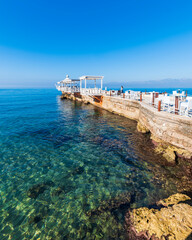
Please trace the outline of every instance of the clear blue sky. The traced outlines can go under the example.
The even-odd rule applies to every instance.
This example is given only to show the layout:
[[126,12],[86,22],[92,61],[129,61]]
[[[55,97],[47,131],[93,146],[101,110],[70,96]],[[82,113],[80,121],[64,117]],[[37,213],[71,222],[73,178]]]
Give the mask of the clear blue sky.
[[55,82],[64,78],[67,73],[72,77],[77,77],[87,74],[104,74],[106,82],[116,81],[135,81],[158,80],[168,78],[192,78],[192,0],[120,0],[116,1],[102,0],[93,1],[84,0],[52,1],[0,0],[0,88],[7,87],[51,87]]

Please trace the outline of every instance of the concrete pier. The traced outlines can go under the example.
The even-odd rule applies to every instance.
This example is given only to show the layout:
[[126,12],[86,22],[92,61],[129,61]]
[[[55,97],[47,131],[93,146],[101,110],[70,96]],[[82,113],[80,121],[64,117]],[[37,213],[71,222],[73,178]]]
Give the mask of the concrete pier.
[[164,147],[167,144],[173,145],[172,151],[182,155],[182,154],[186,155],[190,158],[192,155],[192,119],[188,117],[168,113],[168,112],[159,111],[152,106],[140,101],[133,100],[122,98],[107,96],[104,95],[99,97],[95,96],[82,95],[77,97],[72,94],[67,94],[63,93],[63,96],[74,100],[81,101],[86,103],[90,103],[96,106],[117,114],[138,121],[138,130],[144,133],[150,132],[153,140],[158,143],[164,143]]

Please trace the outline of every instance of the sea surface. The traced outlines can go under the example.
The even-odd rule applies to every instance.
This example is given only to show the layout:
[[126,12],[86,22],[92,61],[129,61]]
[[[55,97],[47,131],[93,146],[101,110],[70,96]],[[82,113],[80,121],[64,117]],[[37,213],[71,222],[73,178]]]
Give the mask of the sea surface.
[[154,152],[152,144],[148,137],[136,131],[136,122],[111,113],[93,106],[67,100],[60,100],[60,93],[53,89],[30,89],[18,90],[0,90],[0,240],[20,240],[24,239],[37,240],[104,239],[108,240],[126,239],[126,232],[124,226],[124,214],[129,208],[153,205],[160,198],[166,197],[177,191],[172,167],[161,164],[162,157]]

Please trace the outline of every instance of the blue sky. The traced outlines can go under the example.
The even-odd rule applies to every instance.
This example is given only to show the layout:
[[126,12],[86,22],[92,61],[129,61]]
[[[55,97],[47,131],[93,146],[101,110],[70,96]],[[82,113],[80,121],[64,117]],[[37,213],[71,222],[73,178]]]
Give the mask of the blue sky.
[[53,87],[54,83],[64,78],[66,73],[75,78],[85,74],[98,75],[105,75],[105,82],[126,82],[168,79],[192,79],[192,0],[169,0],[128,0],[108,1],[104,0],[58,1],[28,1],[20,0],[16,1],[0,0],[0,88],[7,87]]

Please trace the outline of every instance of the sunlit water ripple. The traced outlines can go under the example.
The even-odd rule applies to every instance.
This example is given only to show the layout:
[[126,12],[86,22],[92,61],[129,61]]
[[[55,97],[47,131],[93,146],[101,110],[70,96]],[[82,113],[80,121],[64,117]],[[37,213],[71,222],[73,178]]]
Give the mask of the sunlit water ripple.
[[153,203],[161,197],[165,197],[177,190],[169,170],[155,163],[161,156],[155,155],[150,142],[146,137],[136,131],[136,122],[108,112],[90,105],[86,105],[68,100],[60,100],[59,93],[54,90],[0,90],[0,208],[0,239],[11,239],[15,240],[28,239],[54,240],[67,239],[126,239],[124,228],[124,213],[130,207],[146,206]]

